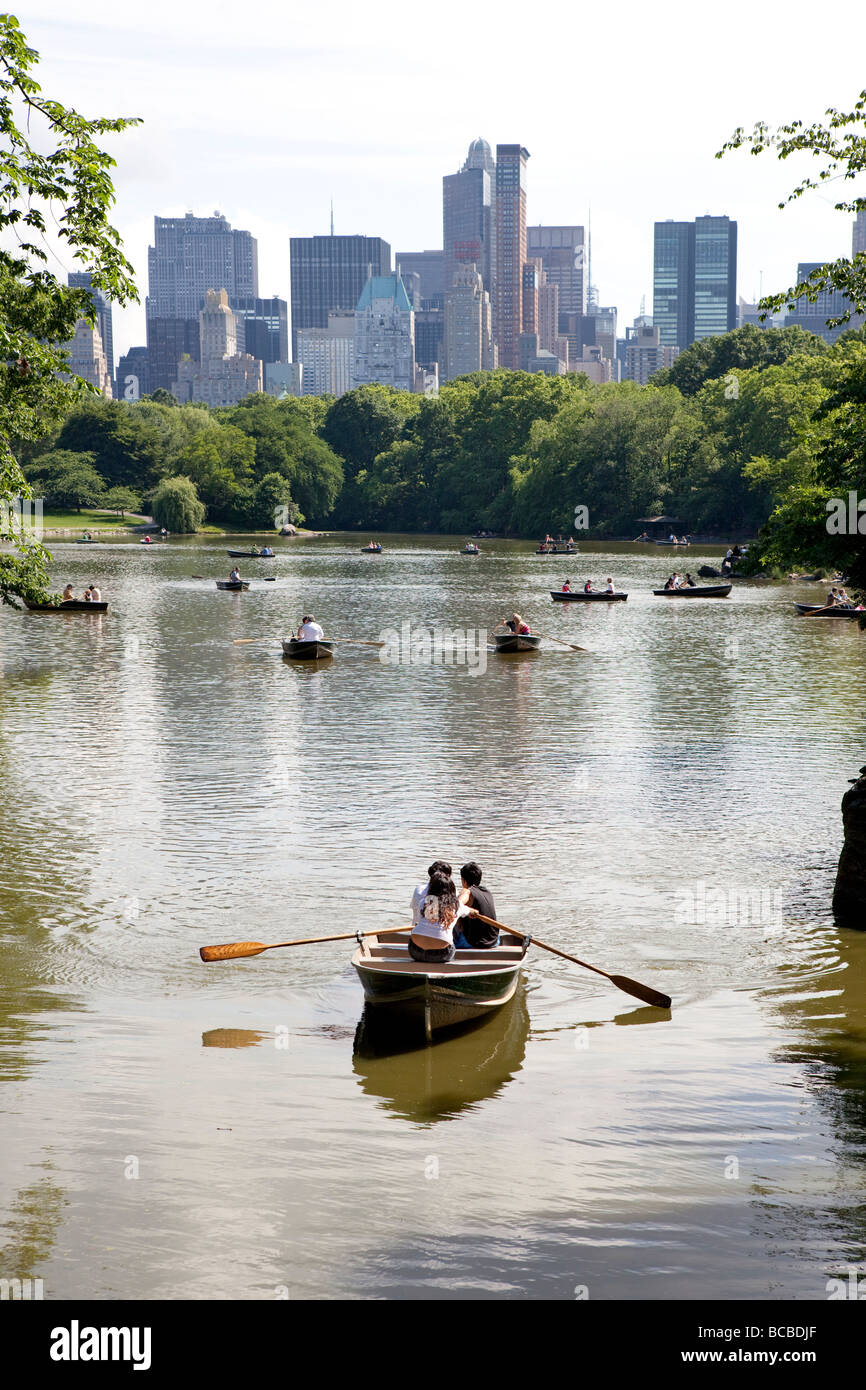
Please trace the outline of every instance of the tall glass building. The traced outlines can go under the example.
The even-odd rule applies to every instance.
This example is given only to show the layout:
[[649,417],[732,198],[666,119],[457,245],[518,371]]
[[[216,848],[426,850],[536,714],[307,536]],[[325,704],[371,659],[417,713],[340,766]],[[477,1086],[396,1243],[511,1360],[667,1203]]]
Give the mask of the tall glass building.
[[737,223],[725,216],[717,217],[708,215],[696,218],[694,226],[695,247],[694,340],[723,334],[736,328]]
[[694,340],[694,279],[695,229],[693,223],[669,220],[655,223],[654,238],[653,325],[659,328],[660,344],[664,346],[676,346],[683,350]]
[[391,246],[381,238],[356,235],[323,235],[310,237],[292,237],[290,244],[290,261],[292,349],[293,360],[297,360],[297,336],[299,329],[328,328],[328,313],[353,313],[369,276],[382,277],[391,275]]

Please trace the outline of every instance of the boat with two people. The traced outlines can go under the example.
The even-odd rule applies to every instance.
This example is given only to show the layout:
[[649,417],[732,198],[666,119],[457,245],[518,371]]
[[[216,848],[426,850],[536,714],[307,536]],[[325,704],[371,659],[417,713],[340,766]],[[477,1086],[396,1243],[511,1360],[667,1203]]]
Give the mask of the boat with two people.
[[295,661],[315,661],[332,658],[334,643],[325,640],[324,630],[312,614],[305,615],[296,633],[291,638],[282,640],[283,655],[287,659]]

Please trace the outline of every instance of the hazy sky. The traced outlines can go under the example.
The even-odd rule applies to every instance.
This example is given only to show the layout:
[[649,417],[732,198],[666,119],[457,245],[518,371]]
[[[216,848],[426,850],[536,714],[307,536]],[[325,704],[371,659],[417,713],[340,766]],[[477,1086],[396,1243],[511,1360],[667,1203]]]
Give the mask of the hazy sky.
[[337,232],[381,235],[398,251],[441,247],[441,177],[462,165],[471,138],[523,143],[529,151],[528,221],[584,224],[591,205],[593,274],[603,304],[618,305],[620,335],[639,310],[642,294],[651,310],[653,221],[725,213],[739,220],[739,293],[750,300],[760,288],[786,288],[799,262],[851,253],[851,220],[833,210],[838,182],[781,212],[775,207],[803,167],[741,152],[715,160],[714,153],[738,124],[819,118],[828,105],[849,109],[865,82],[866,5],[849,0],[825,5],[738,0],[712,6],[676,0],[579,6],[555,0],[512,8],[489,0],[401,5],[392,0],[311,5],[154,0],[125,9],[114,0],[32,0],[18,18],[42,59],[38,74],[45,93],[92,115],[140,115],[145,125],[112,141],[118,198],[115,217],[138,277],[142,306],[115,311],[115,351],[145,341],[143,304],[154,215],[220,212],[259,238],[260,293],[289,297],[288,237],[327,232],[331,196]]

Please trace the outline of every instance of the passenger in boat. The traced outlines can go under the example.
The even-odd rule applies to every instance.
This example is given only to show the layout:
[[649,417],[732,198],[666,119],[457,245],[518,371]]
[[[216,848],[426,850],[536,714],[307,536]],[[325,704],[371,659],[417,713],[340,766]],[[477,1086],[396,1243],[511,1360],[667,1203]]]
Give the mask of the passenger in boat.
[[428,868],[428,879],[422,884],[417,884],[412,894],[411,907],[413,926],[417,925],[420,915],[421,906],[429,891],[430,880],[438,873],[450,879],[452,874],[452,866],[444,861],[434,861]]
[[144,537],[142,544],[149,545],[153,542],[149,534]]
[[89,592],[91,602],[101,602],[101,592],[95,584],[91,584]]
[[453,959],[455,952],[453,934],[456,923],[468,914],[468,909],[458,901],[455,885],[450,877],[436,872],[430,879],[427,893],[421,905],[418,920],[409,939],[408,946],[410,956],[416,961],[433,964],[445,963]]
[[467,908],[467,912],[454,931],[454,944],[457,949],[488,949],[499,945],[500,934],[498,929],[476,919],[482,916],[496,920],[496,912],[493,897],[489,890],[481,886],[482,870],[473,860],[461,867],[461,890],[459,896],[460,904]]
[[615,593],[613,582],[611,577],[607,577],[605,593],[610,594]]
[[531,627],[522,618],[520,614],[514,613],[510,619],[501,619],[502,625],[510,629],[516,635],[531,635]]
[[683,581],[681,587],[696,587],[696,582],[689,572],[687,572]]
[[229,582],[236,583],[241,581],[241,575],[238,567],[234,566],[231,571],[229,578]]
[[62,594],[62,601],[66,602],[75,600],[75,595],[72,584],[68,582]]
[[572,592],[570,582],[566,579],[563,583],[561,588],[561,592],[566,593]]
[[853,608],[854,606],[852,601],[846,592],[844,588],[839,588],[837,592],[837,605],[846,608]]
[[323,629],[316,621],[313,615],[304,615],[302,622],[297,631],[297,640],[302,641],[320,641],[324,639],[324,633]]
[[584,586],[584,593],[590,593],[595,592],[592,579],[587,579]]
[[251,545],[251,555],[256,556],[260,556],[261,553],[259,548],[255,545]]

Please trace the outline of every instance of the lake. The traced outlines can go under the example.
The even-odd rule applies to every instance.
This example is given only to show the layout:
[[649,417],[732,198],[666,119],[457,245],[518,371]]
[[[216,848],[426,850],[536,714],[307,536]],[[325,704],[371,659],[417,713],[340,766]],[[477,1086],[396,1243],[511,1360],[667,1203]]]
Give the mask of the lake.
[[[532,543],[483,541],[479,558],[459,555],[463,537],[382,536],[383,555],[361,555],[367,535],[279,542],[276,561],[239,561],[249,593],[216,592],[230,568],[225,537],[51,545],[55,586],[99,584],[110,612],[58,617],[0,611],[0,918],[4,965],[0,987],[0,1277],[42,1277],[46,1298],[823,1299],[828,1279],[863,1261],[866,1237],[866,935],[834,928],[829,902],[841,840],[840,797],[864,760],[865,639],[856,624],[798,620],[791,601],[818,601],[823,585],[738,582],[728,600],[671,601],[651,595],[673,568],[719,562],[720,550],[584,543],[580,557],[536,556]],[[670,1012],[648,1008],[596,976],[532,947],[515,1000],[485,1025],[439,1043],[385,1042],[366,1022],[349,941],[279,950],[249,960],[204,966],[198,947],[230,940],[274,941],[404,924],[413,887],[436,857],[481,863],[501,919],[608,971],[630,975],[673,996]],[[390,632],[486,631],[515,607],[545,634],[590,648],[585,654],[545,640],[541,653],[458,662],[383,661],[377,648],[344,645],[328,664],[285,663],[278,641],[312,611],[331,636],[372,641]],[[548,590],[612,576],[629,601],[612,605],[552,604]]]

